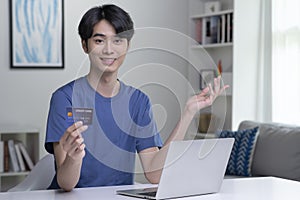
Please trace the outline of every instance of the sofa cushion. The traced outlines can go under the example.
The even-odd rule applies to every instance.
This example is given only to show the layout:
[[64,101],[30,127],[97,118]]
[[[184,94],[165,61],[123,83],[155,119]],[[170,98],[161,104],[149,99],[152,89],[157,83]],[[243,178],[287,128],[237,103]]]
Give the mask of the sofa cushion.
[[251,128],[252,127],[259,126],[259,136],[258,136],[254,154],[252,168],[252,174],[256,176],[275,176],[300,181],[300,127],[283,124],[275,123],[261,123],[250,121],[244,121],[240,124],[239,129]]
[[218,134],[220,138],[234,138],[235,140],[226,171],[226,175],[247,176],[251,176],[251,169],[253,154],[256,142],[258,127],[255,127],[255,128],[236,131],[223,130]]

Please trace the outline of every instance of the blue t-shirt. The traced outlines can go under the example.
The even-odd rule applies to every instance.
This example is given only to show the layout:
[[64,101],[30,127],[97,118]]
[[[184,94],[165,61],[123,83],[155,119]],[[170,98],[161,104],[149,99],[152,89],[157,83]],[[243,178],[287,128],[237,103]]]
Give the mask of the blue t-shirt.
[[[85,150],[86,154],[83,160],[79,182],[75,187],[84,187],[103,186],[133,184],[134,170],[136,153],[151,147],[162,147],[162,142],[158,132],[156,126],[151,109],[151,105],[148,97],[142,91],[126,85],[120,81],[120,90],[118,94],[111,98],[104,97],[95,91],[89,84],[86,77],[82,77],[65,85],[54,92],[51,99],[46,132],[45,148],[49,153],[53,153],[53,143],[58,142],[66,130],[72,123],[67,120],[67,107],[88,108],[93,108],[93,122],[82,135],[86,146]],[[55,175],[49,188],[54,189],[59,188]]]

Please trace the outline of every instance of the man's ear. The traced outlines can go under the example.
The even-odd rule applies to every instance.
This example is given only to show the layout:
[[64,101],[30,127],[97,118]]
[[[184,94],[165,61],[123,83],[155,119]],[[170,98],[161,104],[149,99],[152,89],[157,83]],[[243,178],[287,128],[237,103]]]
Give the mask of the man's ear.
[[81,43],[82,43],[82,47],[84,51],[84,52],[88,54],[88,46],[85,40],[82,40]]
[[131,42],[129,41],[128,40],[127,51],[128,51],[130,47]]

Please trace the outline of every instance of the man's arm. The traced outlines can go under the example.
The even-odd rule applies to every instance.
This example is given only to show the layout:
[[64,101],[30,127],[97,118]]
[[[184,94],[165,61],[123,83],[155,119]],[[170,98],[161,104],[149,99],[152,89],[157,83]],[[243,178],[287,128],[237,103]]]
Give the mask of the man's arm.
[[178,140],[183,140],[185,136],[187,130],[195,114],[201,109],[211,105],[218,96],[223,93],[225,89],[230,86],[226,85],[221,88],[220,85],[221,78],[220,76],[214,79],[214,86],[210,85],[206,88],[199,94],[192,97],[187,101],[186,106],[180,120],[179,121],[162,148],[160,150],[156,147],[149,148],[144,150],[139,153],[139,155],[145,174],[146,178],[152,183],[158,183],[160,179],[161,174],[165,161],[169,145],[171,141]]
[[59,142],[53,144],[54,152],[57,168],[57,181],[60,187],[66,191],[71,191],[77,184],[80,177],[80,173],[82,164],[82,160],[85,155],[85,145],[82,138],[81,133],[87,129],[87,126],[83,126],[81,122],[77,122],[68,128],[64,134],[61,138]]
[[164,165],[167,153],[170,142],[174,140],[182,140],[184,137],[189,125],[191,122],[193,118],[193,116],[186,112],[185,112],[182,117],[180,121],[179,121],[169,137],[166,141],[164,145],[160,150],[156,147],[148,148],[140,152],[139,155],[144,171],[146,177],[150,183],[152,183],[156,184],[159,182],[162,171],[162,169]]

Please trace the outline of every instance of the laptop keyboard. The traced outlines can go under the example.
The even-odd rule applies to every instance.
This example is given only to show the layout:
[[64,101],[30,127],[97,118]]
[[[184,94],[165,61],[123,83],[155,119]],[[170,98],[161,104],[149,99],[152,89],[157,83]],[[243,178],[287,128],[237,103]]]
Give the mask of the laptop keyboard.
[[148,196],[155,197],[157,192],[155,191],[153,192],[143,192],[138,194],[141,195]]

